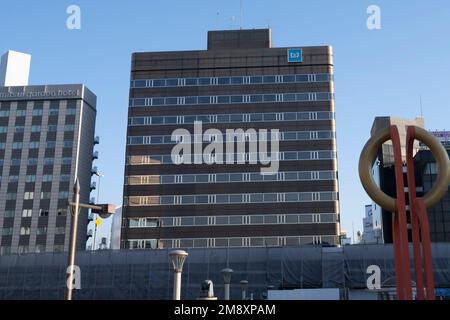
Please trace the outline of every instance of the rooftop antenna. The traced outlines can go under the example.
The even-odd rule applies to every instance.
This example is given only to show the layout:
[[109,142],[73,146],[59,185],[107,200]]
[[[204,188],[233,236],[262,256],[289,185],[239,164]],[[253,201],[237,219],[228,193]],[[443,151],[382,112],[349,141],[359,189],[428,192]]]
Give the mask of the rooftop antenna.
[[217,10],[216,17],[216,29],[219,30],[219,16],[220,12],[218,11]]
[[240,28],[242,31],[243,25],[243,0],[240,0]]

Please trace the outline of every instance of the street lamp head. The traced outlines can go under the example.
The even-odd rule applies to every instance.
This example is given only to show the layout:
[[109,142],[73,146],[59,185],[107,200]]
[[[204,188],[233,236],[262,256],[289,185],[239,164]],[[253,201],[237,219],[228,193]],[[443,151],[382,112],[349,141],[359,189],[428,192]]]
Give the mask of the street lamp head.
[[233,270],[229,268],[225,268],[221,270],[221,274],[223,278],[225,284],[230,284],[231,280],[231,276],[233,272]]
[[174,272],[182,272],[183,266],[183,265],[188,254],[186,251],[182,250],[174,250],[168,253],[171,260],[173,266]]
[[241,291],[242,289],[243,291],[247,289],[248,285],[248,281],[246,280],[241,280],[240,283],[241,287]]

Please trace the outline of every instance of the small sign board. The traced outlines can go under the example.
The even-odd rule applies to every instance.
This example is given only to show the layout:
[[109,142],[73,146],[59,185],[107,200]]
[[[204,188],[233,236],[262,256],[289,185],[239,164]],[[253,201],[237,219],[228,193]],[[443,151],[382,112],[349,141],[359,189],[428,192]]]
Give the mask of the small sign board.
[[288,63],[299,63],[303,62],[302,49],[298,48],[294,48],[296,49],[288,49],[287,54],[287,59]]

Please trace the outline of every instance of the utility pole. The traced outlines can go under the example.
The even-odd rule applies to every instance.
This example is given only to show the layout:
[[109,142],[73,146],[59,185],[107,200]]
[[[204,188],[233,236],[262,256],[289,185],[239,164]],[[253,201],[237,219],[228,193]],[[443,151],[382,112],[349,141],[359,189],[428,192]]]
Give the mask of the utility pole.
[[75,266],[76,243],[77,239],[78,220],[79,212],[80,187],[79,183],[78,178],[76,178],[73,189],[74,194],[73,195],[73,201],[74,205],[73,206],[71,226],[71,234],[69,251],[68,262],[68,273],[66,289],[66,300],[72,300],[72,294]]

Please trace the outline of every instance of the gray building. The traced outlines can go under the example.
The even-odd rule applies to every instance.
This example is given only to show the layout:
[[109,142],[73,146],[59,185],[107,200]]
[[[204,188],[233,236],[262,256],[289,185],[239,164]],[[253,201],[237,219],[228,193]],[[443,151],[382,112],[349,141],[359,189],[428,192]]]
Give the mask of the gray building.
[[[81,187],[81,202],[89,203],[90,195],[96,111],[96,97],[85,85],[75,84],[73,85],[49,85],[0,87],[0,167],[1,173],[0,196],[0,246],[2,255],[20,253],[66,251],[69,245],[71,216],[68,210],[68,199],[72,197],[73,184],[77,176]],[[88,213],[83,209],[80,214],[78,236],[78,249],[84,249],[86,241],[86,232],[88,221]]]
[[[128,121],[121,248],[142,249],[224,247],[254,247],[320,245],[339,245],[340,227],[335,128],[333,67],[333,54],[331,46],[303,47],[272,47],[271,29],[250,30],[209,31],[207,50],[189,51],[133,53],[132,60],[130,98]],[[273,148],[273,130],[278,130],[279,148],[270,155],[279,166],[269,174],[262,174],[262,169],[270,166],[262,164],[263,152],[259,144],[257,153],[252,151],[252,145],[270,139]],[[174,149],[184,144],[192,147],[193,151],[174,154]],[[206,154],[213,144],[218,148],[210,154]],[[195,125],[200,123],[203,129],[198,132]],[[266,138],[262,133],[263,129],[270,133]],[[241,150],[237,142],[244,144]],[[230,140],[232,149],[227,149]],[[179,129],[184,133],[176,134]]]

